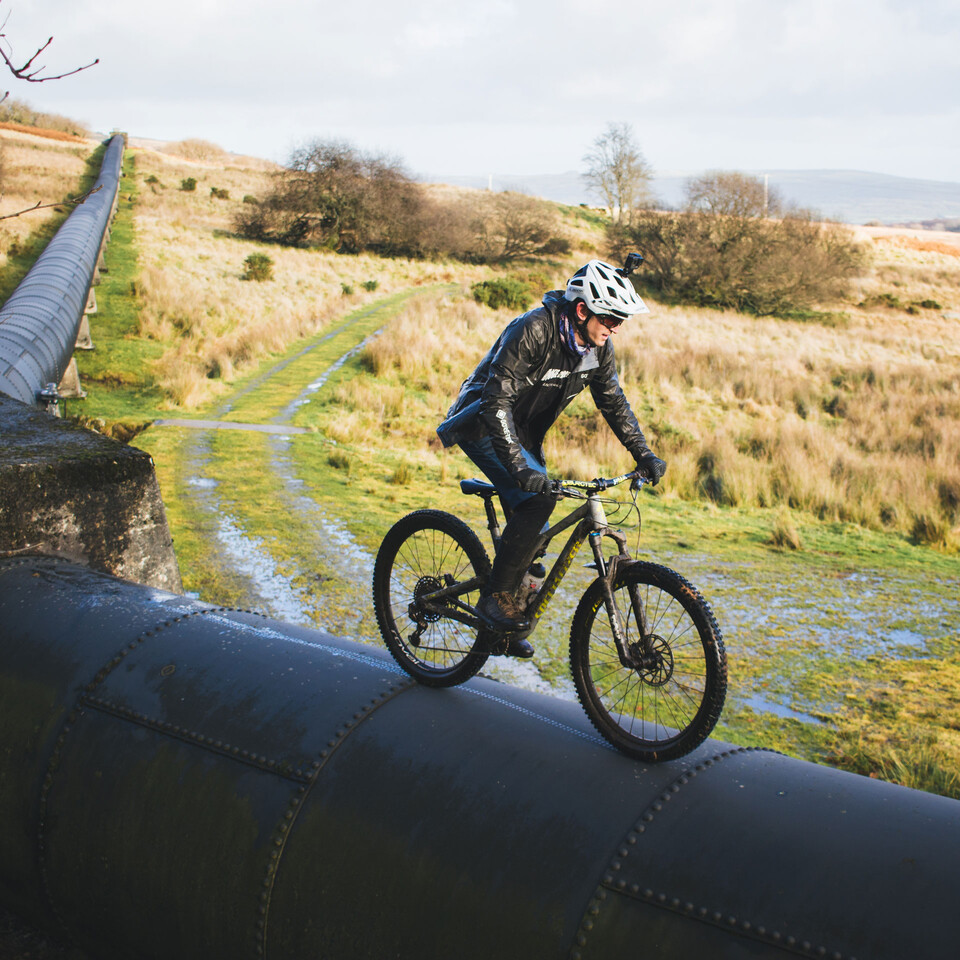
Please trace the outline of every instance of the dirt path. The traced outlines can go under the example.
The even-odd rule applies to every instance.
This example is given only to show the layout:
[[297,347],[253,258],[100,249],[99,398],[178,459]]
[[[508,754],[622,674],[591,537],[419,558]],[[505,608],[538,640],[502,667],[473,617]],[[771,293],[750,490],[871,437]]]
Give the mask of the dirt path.
[[[254,378],[219,407],[215,420],[157,422],[156,426],[187,426],[198,431],[184,443],[185,470],[190,478],[187,489],[194,507],[207,517],[215,536],[210,546],[221,575],[241,584],[239,605],[257,609],[288,622],[317,626],[360,639],[373,639],[375,633],[368,593],[374,559],[359,546],[343,523],[330,516],[303,491],[289,437],[309,433],[289,422],[306,399],[322,390],[330,376],[363,348],[395,311],[399,298],[392,297],[345,316],[296,352]],[[276,481],[280,507],[288,518],[288,532],[298,542],[282,552],[294,555],[296,568],[278,561],[264,540],[249,533],[245,518],[257,505],[227,500],[220,490],[216,436],[221,430],[263,434],[266,441],[256,468],[269,472]],[[277,390],[277,379],[284,379],[284,389]],[[422,295],[422,290],[412,290],[406,296]],[[336,592],[336,603],[328,597]]]

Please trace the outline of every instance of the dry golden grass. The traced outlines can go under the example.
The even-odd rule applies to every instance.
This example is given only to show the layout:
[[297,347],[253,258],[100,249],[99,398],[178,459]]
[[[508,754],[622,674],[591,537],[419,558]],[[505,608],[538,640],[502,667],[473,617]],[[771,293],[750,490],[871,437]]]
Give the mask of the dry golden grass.
[[0,125],[0,129],[26,134],[42,138],[73,143],[88,143],[84,138],[67,132],[11,122],[3,121]]
[[[90,142],[62,142],[4,130],[0,134],[0,165],[2,172],[0,183],[0,216],[9,215],[36,205],[55,202],[76,191],[85,170],[85,162],[97,145]],[[16,255],[27,238],[46,223],[63,219],[63,214],[47,207],[15,218],[0,220],[0,269],[7,265],[8,258]]]
[[[223,391],[225,382],[255,365],[260,359],[320,330],[331,318],[365,302],[412,286],[476,279],[485,274],[481,268],[398,259],[385,260],[371,255],[344,256],[325,251],[273,247],[239,239],[232,234],[233,218],[246,195],[263,196],[269,178],[261,163],[250,167],[241,161],[203,168],[195,161],[186,161],[154,151],[138,151],[136,169],[140,194],[135,220],[141,267],[138,289],[142,307],[140,332],[168,345],[155,373],[172,407],[193,407]],[[245,259],[252,252],[264,252],[274,261],[273,280],[261,283],[241,280]],[[190,176],[197,181],[196,191],[181,191],[180,182]],[[212,197],[211,188],[228,191],[229,200]],[[376,281],[376,291],[365,291],[361,284]],[[344,284],[355,292],[345,297]]]
[[189,139],[181,141],[168,143],[162,148],[162,152],[185,160],[206,162],[221,165],[225,164],[229,158],[227,151],[212,142],[200,139]]
[[[652,305],[652,315],[624,326],[615,341],[621,380],[653,447],[670,462],[665,497],[708,498],[732,506],[775,506],[803,509],[820,517],[897,530],[942,547],[956,547],[960,532],[960,323],[956,318],[959,263],[951,256],[894,245],[874,269],[901,279],[900,296],[932,293],[945,309],[848,309],[848,320],[839,326],[748,316],[732,312]],[[387,332],[366,349],[367,365],[378,381],[403,386],[407,393],[406,417],[377,417],[374,428],[436,445],[433,429],[455,396],[461,383],[510,318],[462,301],[437,304],[433,317],[422,310],[398,317]],[[547,441],[551,469],[557,475],[580,476],[619,472],[631,463],[586,394],[573,403]],[[924,275],[922,288],[913,274],[898,272],[898,256],[937,258]],[[370,383],[362,400],[344,394],[343,403],[362,420],[363,403],[372,403],[378,387]],[[781,539],[789,545],[789,525],[784,521]],[[352,431],[364,429],[355,419]]]

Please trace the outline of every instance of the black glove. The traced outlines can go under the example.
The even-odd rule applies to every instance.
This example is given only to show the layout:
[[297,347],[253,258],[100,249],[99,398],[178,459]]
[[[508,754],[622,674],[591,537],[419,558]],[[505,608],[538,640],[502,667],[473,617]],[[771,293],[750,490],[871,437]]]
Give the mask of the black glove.
[[660,479],[664,474],[667,466],[666,462],[658,457],[653,452],[648,452],[642,456],[637,460],[636,469],[655,486]]
[[527,469],[518,472],[515,476],[516,480],[522,491],[534,493],[545,494],[553,492],[551,482],[545,473],[531,469]]

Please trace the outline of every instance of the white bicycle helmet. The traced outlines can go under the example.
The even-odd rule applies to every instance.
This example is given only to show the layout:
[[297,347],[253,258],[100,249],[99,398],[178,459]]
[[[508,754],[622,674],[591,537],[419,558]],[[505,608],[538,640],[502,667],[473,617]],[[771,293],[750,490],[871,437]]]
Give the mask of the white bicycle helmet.
[[564,298],[570,301],[583,300],[588,309],[595,314],[614,316],[623,321],[634,314],[649,313],[649,309],[636,293],[630,281],[619,272],[617,268],[606,262],[594,258],[578,270],[568,282]]

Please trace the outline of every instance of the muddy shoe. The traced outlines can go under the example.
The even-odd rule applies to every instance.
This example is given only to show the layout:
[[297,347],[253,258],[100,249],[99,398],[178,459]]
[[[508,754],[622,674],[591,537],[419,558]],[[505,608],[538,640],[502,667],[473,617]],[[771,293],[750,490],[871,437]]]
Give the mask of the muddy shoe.
[[530,658],[534,655],[534,649],[527,639],[514,638],[509,640],[507,647],[505,652],[506,656],[525,659]]
[[491,595],[482,597],[477,606],[477,610],[491,628],[500,632],[506,632],[526,629],[529,624],[517,602],[515,595],[505,592],[498,592]]

